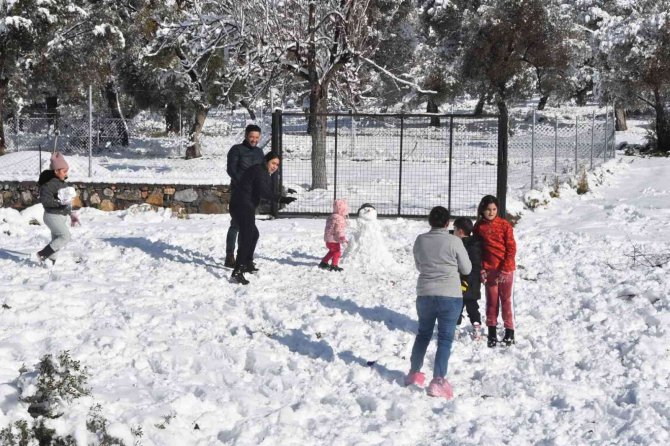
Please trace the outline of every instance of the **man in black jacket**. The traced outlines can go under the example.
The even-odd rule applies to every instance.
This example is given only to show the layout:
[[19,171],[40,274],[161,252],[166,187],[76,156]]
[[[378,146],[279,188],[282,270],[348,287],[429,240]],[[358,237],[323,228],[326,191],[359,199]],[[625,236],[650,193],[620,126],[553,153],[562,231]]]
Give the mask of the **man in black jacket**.
[[255,224],[255,213],[261,198],[273,201],[277,201],[288,204],[296,199],[292,197],[282,197],[273,191],[271,176],[278,168],[281,160],[277,152],[269,152],[264,158],[264,163],[249,167],[236,185],[231,197],[230,208],[231,218],[239,224],[239,244],[234,269],[231,277],[231,281],[245,285],[249,283],[243,274],[257,271],[252,259],[259,236],[259,232]]
[[[257,146],[261,136],[261,130],[259,126],[250,123],[245,129],[245,140],[240,144],[234,145],[229,151],[227,157],[227,172],[230,178],[231,196],[246,170],[253,166],[264,163],[264,155],[262,149]],[[226,239],[226,257],[224,265],[231,268],[235,266],[235,261],[234,252],[239,230],[239,223],[233,216],[231,211],[231,220]]]

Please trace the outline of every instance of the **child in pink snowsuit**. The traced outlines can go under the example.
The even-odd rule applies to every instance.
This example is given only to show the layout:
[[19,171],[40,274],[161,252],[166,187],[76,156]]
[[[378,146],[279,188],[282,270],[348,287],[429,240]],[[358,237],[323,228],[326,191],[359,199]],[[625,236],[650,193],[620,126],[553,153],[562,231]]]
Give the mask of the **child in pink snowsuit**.
[[[348,207],[346,200],[342,199],[336,199],[333,205],[333,213],[327,219],[324,234],[324,238],[328,252],[319,264],[319,268],[324,269],[329,269],[332,271],[342,271],[342,269],[338,266],[341,254],[341,243],[348,243],[346,238],[345,231],[347,225]],[[332,263],[330,266],[328,263],[332,258]]]

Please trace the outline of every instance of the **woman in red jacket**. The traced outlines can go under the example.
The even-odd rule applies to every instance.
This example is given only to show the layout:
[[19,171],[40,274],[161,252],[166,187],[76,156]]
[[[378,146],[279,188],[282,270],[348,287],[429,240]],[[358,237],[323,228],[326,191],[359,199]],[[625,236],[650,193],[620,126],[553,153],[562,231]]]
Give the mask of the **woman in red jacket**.
[[481,238],[483,242],[481,279],[484,284],[487,302],[486,307],[486,323],[488,327],[488,347],[495,347],[498,342],[496,332],[497,318],[500,306],[505,330],[504,337],[502,341],[507,346],[514,344],[514,318],[512,294],[515,265],[516,244],[511,224],[506,220],[498,216],[499,203],[496,197],[489,195],[482,198],[478,208],[478,219],[473,232]]

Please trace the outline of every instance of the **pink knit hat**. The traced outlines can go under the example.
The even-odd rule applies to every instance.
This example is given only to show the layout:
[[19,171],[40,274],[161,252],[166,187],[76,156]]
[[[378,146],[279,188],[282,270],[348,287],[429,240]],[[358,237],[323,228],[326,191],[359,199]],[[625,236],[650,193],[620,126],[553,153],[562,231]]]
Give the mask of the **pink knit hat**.
[[69,168],[69,166],[62,154],[59,152],[54,152],[51,157],[50,162],[50,169],[52,170],[56,170]]

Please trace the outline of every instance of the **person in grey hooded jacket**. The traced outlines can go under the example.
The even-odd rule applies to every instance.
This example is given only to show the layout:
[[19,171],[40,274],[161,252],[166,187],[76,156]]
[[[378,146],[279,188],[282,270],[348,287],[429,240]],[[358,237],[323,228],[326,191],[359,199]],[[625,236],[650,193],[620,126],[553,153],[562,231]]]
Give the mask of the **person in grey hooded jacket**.
[[76,214],[72,212],[71,203],[59,198],[59,194],[64,197],[62,190],[70,187],[66,181],[70,166],[60,152],[54,152],[51,157],[49,170],[45,170],[41,173],[38,181],[40,202],[44,208],[44,223],[51,230],[52,241],[36,254],[40,261],[49,260],[54,264],[58,252],[70,241],[71,237],[67,224],[68,216],[72,226],[78,224],[79,220]]
[[436,321],[438,326],[437,348],[433,371],[433,378],[428,388],[428,395],[436,397],[453,398],[453,392],[450,384],[446,379],[451,348],[453,342],[456,322],[461,312],[463,304],[460,275],[466,275],[470,273],[472,266],[462,240],[447,231],[450,215],[446,208],[438,206],[432,209],[429,215],[430,231],[417,237],[413,249],[415,264],[419,274],[416,290],[417,295],[416,304],[419,325],[410,360],[410,370],[405,379],[405,384],[423,386],[426,377],[421,371],[426,351],[432,337]]

